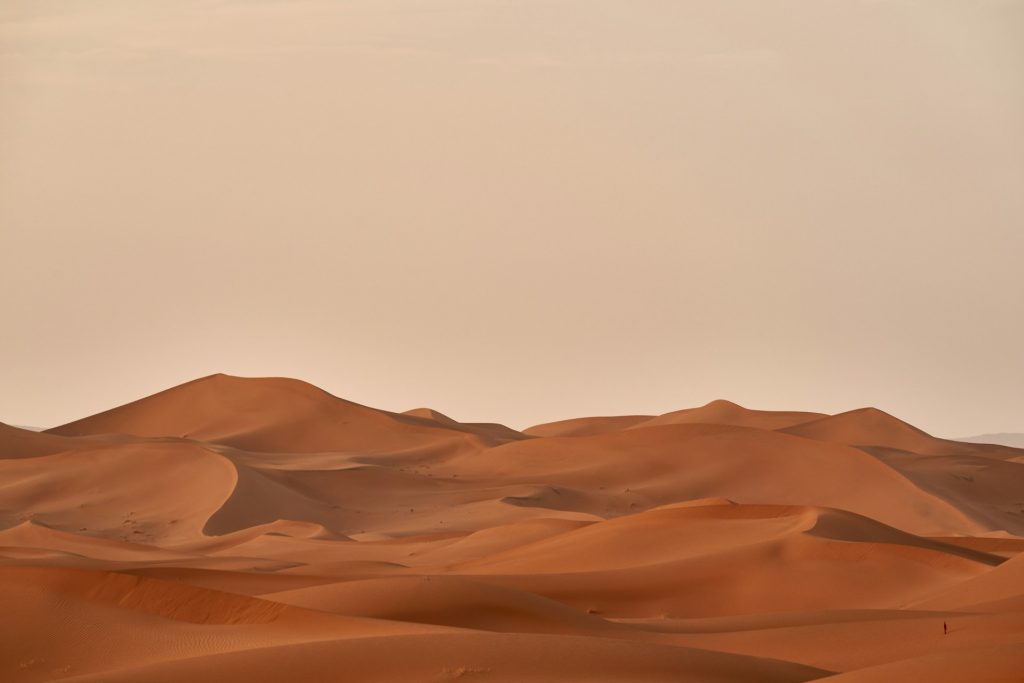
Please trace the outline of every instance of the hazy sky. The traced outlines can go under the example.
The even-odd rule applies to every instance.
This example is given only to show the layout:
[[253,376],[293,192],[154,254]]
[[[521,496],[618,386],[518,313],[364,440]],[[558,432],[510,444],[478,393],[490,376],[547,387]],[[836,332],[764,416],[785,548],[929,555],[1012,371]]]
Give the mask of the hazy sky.
[[874,404],[941,436],[1024,429],[1024,6],[1020,0],[88,0],[4,0],[0,10],[0,421],[47,427],[210,373],[296,376],[358,402],[399,410],[427,404],[463,420],[501,420],[515,426],[582,414],[659,413],[724,397],[754,407],[837,411]]

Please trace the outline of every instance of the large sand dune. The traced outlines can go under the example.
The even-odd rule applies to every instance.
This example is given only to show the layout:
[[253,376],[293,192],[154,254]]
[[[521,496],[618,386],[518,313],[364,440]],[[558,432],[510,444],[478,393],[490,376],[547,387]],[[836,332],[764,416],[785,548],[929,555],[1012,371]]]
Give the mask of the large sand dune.
[[1024,469],[1024,450],[937,439],[892,416],[869,408],[834,415],[750,410],[724,400],[666,414],[575,418],[518,431],[499,424],[463,424],[433,409],[388,412],[346,401],[299,381],[215,375],[41,433],[0,425],[0,681],[732,681],[1024,681]]

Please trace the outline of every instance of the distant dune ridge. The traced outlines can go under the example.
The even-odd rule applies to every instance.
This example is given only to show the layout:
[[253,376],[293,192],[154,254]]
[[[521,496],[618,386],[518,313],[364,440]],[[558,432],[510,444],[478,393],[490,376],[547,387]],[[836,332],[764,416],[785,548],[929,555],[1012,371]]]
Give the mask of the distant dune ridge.
[[940,440],[880,410],[867,408],[836,414],[751,410],[723,400],[658,416],[582,417],[515,430],[501,424],[461,423],[429,407],[394,413],[343,400],[299,380],[213,375],[41,433],[0,423],[0,681],[239,681],[780,681],[1024,681],[1024,453],[1012,439]]
[[1002,445],[1017,448],[1024,448],[1024,433],[996,433],[994,434],[984,434],[971,437],[965,437],[958,440],[970,443],[993,444]]

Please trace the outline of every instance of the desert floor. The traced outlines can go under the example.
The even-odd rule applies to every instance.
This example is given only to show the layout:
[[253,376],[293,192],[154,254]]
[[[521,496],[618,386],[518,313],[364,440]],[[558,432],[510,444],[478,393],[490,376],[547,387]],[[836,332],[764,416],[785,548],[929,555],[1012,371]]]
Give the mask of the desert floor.
[[0,681],[237,682],[425,681],[926,682],[1024,682],[1024,450],[941,440],[870,407],[840,414],[753,411],[725,401],[663,415],[578,418],[517,431],[498,424],[462,424],[428,408],[393,414],[339,399],[301,381],[216,375],[41,433],[0,424]]

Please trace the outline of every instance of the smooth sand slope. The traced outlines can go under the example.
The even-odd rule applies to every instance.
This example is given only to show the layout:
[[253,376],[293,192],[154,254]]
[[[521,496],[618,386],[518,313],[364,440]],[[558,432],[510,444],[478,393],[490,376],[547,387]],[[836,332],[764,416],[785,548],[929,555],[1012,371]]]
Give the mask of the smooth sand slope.
[[1024,450],[938,439],[876,409],[835,414],[749,410],[724,400],[659,416],[580,417],[518,431],[499,424],[464,424],[427,407],[396,414],[345,401],[298,380],[215,375],[41,433],[0,425],[0,681],[756,681],[1024,681]]

